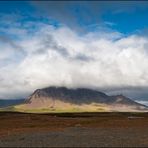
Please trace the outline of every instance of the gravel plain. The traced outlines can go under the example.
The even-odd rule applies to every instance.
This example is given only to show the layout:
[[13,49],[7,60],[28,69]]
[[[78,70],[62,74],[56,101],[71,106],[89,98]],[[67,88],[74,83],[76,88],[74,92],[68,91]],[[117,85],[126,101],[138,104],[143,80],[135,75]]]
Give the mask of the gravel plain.
[[[5,124],[8,119],[6,117],[8,114],[5,116],[0,116],[0,123],[0,127],[1,127],[0,133],[2,133],[1,131],[8,131],[4,133],[6,134],[1,134],[0,139],[0,147],[148,147],[148,121],[147,114],[143,116],[142,115],[138,116],[132,116],[122,115],[112,115],[108,114],[104,115],[100,114],[92,118],[88,117],[61,117],[46,115],[21,115],[13,114],[9,119],[9,123],[15,117],[20,126],[15,126],[14,121],[7,125]],[[41,125],[36,123],[39,119],[42,124]],[[47,126],[46,129],[41,126]],[[27,126],[30,127],[25,130]],[[32,118],[32,117],[36,116],[36,118]],[[14,128],[16,130],[10,130]],[[4,128],[2,130],[2,125]],[[33,122],[35,119],[36,122]],[[5,120],[5,122],[1,122]],[[23,120],[25,123],[24,125]]]
[[9,136],[0,139],[0,146],[3,147],[147,147],[148,145],[148,129],[142,130],[141,129],[129,128],[124,129],[118,128],[108,128],[110,129],[104,128],[106,129],[100,128],[90,128],[75,127],[71,128],[68,128],[63,131],[36,132],[20,134],[16,134]]

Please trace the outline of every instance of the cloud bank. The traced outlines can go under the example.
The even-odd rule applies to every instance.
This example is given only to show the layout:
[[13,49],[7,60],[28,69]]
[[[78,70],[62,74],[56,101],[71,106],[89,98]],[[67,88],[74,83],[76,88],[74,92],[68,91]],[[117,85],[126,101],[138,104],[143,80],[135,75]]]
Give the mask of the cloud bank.
[[4,31],[7,36],[0,36],[0,98],[14,98],[25,97],[35,90],[35,89],[50,86],[65,86],[71,88],[83,87],[87,88],[91,88],[104,91],[110,93],[126,93],[134,97],[139,93],[143,93],[147,92],[148,84],[148,38],[145,36],[134,34],[126,36],[117,31],[106,29],[102,30],[98,30],[95,32],[91,32],[83,34],[79,34],[68,27],[64,26],[56,27],[47,23],[27,22],[21,26],[17,23],[6,29],[5,27],[1,28],[1,32]]

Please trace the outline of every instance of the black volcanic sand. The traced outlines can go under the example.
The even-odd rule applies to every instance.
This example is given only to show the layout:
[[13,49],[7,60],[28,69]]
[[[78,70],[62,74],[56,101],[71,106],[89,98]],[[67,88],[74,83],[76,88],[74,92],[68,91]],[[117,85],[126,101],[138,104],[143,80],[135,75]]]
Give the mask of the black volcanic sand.
[[148,147],[148,113],[71,113],[49,114],[32,114],[5,112],[0,112],[0,147]]

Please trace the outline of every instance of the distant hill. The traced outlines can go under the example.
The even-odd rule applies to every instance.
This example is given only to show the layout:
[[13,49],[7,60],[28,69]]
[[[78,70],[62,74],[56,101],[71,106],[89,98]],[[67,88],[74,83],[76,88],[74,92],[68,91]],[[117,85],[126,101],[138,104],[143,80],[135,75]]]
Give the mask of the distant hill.
[[25,99],[11,99],[7,100],[6,98],[6,100],[2,99],[0,99],[0,108],[11,106],[20,104],[24,103]]
[[96,112],[103,111],[121,111],[125,112],[134,111],[148,111],[148,110],[147,106],[143,105],[132,100],[122,95],[113,96],[109,96],[102,92],[101,92],[94,90],[83,88],[74,89],[70,89],[63,87],[47,87],[49,88],[38,89],[27,99],[24,101],[26,102],[21,105],[19,105],[15,106],[15,109],[20,110],[28,111],[41,112],[48,112],[53,111],[60,112],[60,111],[64,112],[87,111],[92,111]]

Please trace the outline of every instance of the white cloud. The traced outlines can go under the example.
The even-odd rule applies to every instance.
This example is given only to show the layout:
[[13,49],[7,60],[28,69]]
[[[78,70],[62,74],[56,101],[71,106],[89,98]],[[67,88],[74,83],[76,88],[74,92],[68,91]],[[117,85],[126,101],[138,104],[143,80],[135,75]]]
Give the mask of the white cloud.
[[148,106],[148,101],[141,101],[137,100],[135,101],[144,105]]
[[[11,98],[25,96],[29,95],[35,89],[53,85],[57,86],[78,87],[84,87],[100,89],[140,87],[148,87],[148,54],[147,50],[148,38],[136,35],[132,35],[126,37],[120,33],[115,31],[103,32],[99,31],[97,32],[93,32],[83,35],[78,35],[77,33],[66,27],[55,28],[46,24],[41,24],[34,33],[25,31],[24,28],[18,28],[24,38],[16,39],[15,43],[22,49],[15,50],[15,46],[8,45],[12,47],[5,46],[1,46],[0,51],[0,98]],[[11,59],[15,59],[19,58],[19,60],[9,62],[5,62]],[[18,57],[19,50],[23,50],[22,55]],[[11,33],[15,34],[15,33],[11,27]],[[1,63],[5,63],[5,66],[1,66]],[[21,35],[16,32],[16,35]]]

